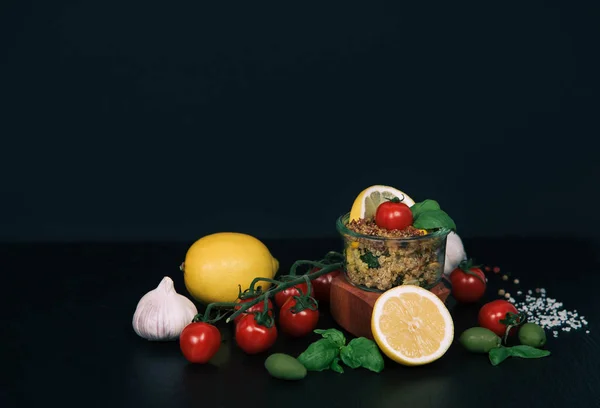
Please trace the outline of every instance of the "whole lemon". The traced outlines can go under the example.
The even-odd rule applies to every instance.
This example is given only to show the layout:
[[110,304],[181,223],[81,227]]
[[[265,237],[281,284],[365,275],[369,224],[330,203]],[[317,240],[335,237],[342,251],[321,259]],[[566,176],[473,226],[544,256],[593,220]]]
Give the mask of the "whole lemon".
[[[216,302],[232,302],[237,299],[239,292],[239,284],[243,290],[249,287],[254,278],[261,277],[272,279],[278,271],[279,263],[277,259],[273,257],[267,247],[258,239],[248,234],[229,232],[222,232],[208,235],[197,240],[188,250],[182,267],[186,289],[197,300],[205,304]],[[258,283],[265,290],[272,286],[266,282]]]

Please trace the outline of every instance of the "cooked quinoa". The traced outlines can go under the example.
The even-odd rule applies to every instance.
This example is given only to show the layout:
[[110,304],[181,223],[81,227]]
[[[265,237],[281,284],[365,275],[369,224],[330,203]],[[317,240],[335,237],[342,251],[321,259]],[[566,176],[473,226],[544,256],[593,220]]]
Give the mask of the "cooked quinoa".
[[362,219],[347,223],[348,229],[357,233],[374,237],[392,238],[390,240],[380,240],[347,236],[345,250],[346,270],[348,278],[353,284],[365,287],[374,290],[384,291],[403,284],[413,284],[428,288],[435,286],[440,280],[443,269],[443,262],[445,254],[445,236],[423,239],[398,241],[393,238],[401,239],[427,235],[427,231],[421,230],[410,226],[402,230],[388,230],[380,228],[376,225],[373,219]]
[[426,230],[418,229],[411,225],[404,229],[400,230],[396,229],[390,230],[385,229],[378,226],[373,217],[368,219],[351,220],[347,225],[348,229],[361,234],[378,237],[401,238],[406,238],[426,235]]

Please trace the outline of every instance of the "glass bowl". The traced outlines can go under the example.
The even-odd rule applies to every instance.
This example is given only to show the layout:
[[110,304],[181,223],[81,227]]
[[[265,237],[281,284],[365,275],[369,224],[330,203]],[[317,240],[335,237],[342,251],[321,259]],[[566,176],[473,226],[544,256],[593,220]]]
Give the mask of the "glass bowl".
[[347,280],[353,285],[363,290],[377,292],[384,292],[394,287],[402,285],[415,285],[428,289],[435,287],[442,279],[444,269],[446,242],[450,229],[443,229],[428,231],[427,235],[407,238],[392,238],[360,234],[347,227],[350,214],[348,213],[337,218],[336,227],[343,239],[344,271]]

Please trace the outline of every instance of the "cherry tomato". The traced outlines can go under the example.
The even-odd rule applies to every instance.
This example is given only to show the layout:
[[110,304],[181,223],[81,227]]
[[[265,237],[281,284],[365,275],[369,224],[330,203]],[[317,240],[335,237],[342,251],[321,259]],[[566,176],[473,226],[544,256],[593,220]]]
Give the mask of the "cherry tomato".
[[[283,306],[286,301],[290,298],[294,296],[300,296],[301,294],[298,289],[299,288],[302,292],[302,294],[306,294],[308,291],[308,285],[304,282],[283,290],[276,293],[274,297],[275,299],[275,303],[279,308]],[[311,291],[311,296],[315,295],[314,294],[314,287]]]
[[[316,278],[311,281],[313,288],[314,295],[315,299],[321,302],[330,302],[330,296],[331,284],[334,278],[341,274],[341,270],[335,270],[331,272],[320,276]],[[319,270],[319,268],[313,268],[311,272],[315,272]]]
[[235,329],[235,336],[236,342],[241,349],[248,354],[257,354],[265,351],[272,347],[277,338],[277,329],[274,323],[271,327],[267,327],[258,323],[253,314],[247,314],[242,317]]
[[[235,318],[234,319],[234,324],[238,323],[244,315],[249,314],[253,312],[262,312],[264,309],[264,301],[260,301],[260,302],[252,306],[247,309],[242,313]],[[270,298],[268,304],[269,313],[272,317],[273,304]],[[255,299],[253,298],[238,300],[237,303],[246,303],[250,302]],[[237,310],[241,307],[237,306],[233,310]]]
[[[505,300],[498,299],[485,304],[480,310],[478,316],[478,322],[481,327],[487,328],[501,337],[505,335],[507,327],[504,323],[500,323],[500,320],[505,319],[507,313],[518,314],[518,311],[513,304]],[[516,332],[516,328],[509,331],[511,335]]]
[[297,305],[297,300],[293,297],[287,300],[280,310],[279,317],[279,325],[281,330],[285,333],[293,337],[301,337],[313,332],[317,325],[319,318],[319,310],[312,310],[308,308],[298,312],[294,312],[293,308]]
[[401,230],[413,224],[413,216],[409,206],[401,202],[399,198],[394,198],[379,205],[376,211],[375,218],[375,222],[380,228],[384,228],[388,230],[392,230],[394,229]]
[[471,303],[479,301],[485,293],[486,289],[486,276],[480,268],[471,266],[468,264],[464,263],[452,271],[449,277],[452,285],[452,295],[459,303]]
[[216,354],[220,347],[221,341],[221,335],[218,329],[214,326],[210,324],[202,322],[192,322],[185,327],[181,333],[179,338],[180,348],[185,358],[192,363],[206,363]]

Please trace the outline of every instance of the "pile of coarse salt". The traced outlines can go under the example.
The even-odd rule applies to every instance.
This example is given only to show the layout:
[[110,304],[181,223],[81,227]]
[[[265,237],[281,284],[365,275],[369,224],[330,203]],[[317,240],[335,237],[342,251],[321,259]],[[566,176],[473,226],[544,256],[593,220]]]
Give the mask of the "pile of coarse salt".
[[[543,288],[539,288],[534,291],[540,296],[535,296],[530,289],[525,296],[524,300],[516,300],[512,298],[510,300],[519,311],[527,315],[527,321],[538,324],[543,328],[548,330],[552,330],[553,337],[558,337],[559,331],[569,332],[572,330],[577,330],[589,325],[584,316],[579,316],[577,310],[569,311],[564,308],[562,303],[546,296],[546,290]],[[589,329],[585,332],[589,335]]]

